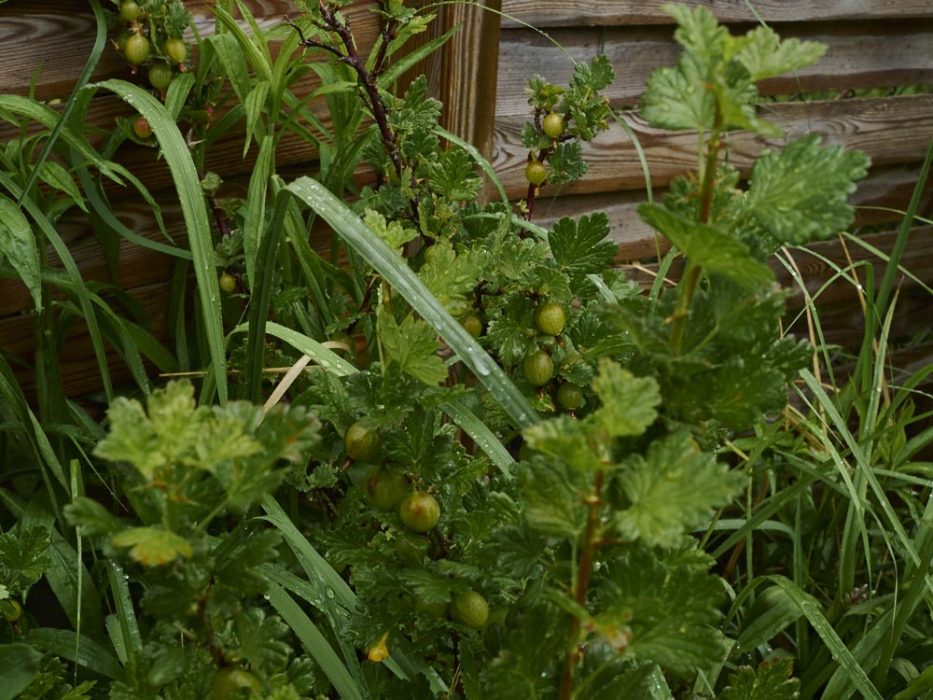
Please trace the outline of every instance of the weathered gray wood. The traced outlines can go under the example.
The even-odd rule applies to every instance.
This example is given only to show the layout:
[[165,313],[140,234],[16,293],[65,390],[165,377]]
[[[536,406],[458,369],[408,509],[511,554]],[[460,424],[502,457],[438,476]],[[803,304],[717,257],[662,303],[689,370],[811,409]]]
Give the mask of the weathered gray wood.
[[[919,161],[933,137],[933,94],[883,99],[869,99],[806,103],[780,103],[769,106],[762,114],[786,130],[788,140],[810,132],[824,135],[824,143],[862,149],[870,155],[875,165],[894,165]],[[645,183],[635,148],[621,127],[614,124],[607,133],[603,134],[585,148],[584,157],[589,166],[588,173],[580,180],[560,189],[544,186],[543,195],[609,192],[643,188]],[[629,123],[645,151],[653,184],[661,186],[676,176],[696,169],[696,136],[691,132],[670,132],[650,127],[635,113],[625,113],[621,116]],[[524,176],[527,153],[520,140],[520,132],[524,119],[504,118],[497,123],[497,144],[493,163],[510,196],[517,199],[524,196],[527,186]],[[734,132],[728,136],[731,162],[744,171],[767,145],[781,146],[782,141],[767,141],[743,132]]]
[[[754,22],[758,19],[748,5],[753,6],[761,19],[767,22],[805,22],[829,20],[912,18],[933,16],[933,8],[928,0],[755,0],[752,4],[742,0],[681,0],[687,5],[708,7],[721,22]],[[669,0],[503,0],[504,26],[513,27],[523,22],[539,27],[568,26],[611,26],[645,24],[669,24],[673,21],[661,8]]]
[[[617,29],[560,29],[549,32],[550,37],[561,45],[560,49],[540,34],[526,29],[503,30],[497,98],[497,113],[500,117],[529,113],[525,89],[529,76],[537,74],[558,85],[567,84],[573,72],[573,62],[586,62],[600,54],[608,55],[616,71],[616,80],[605,92],[615,106],[634,105],[642,95],[645,83],[654,70],[675,64],[681,54],[669,27]],[[830,47],[821,61],[796,73],[761,82],[759,91],[765,95],[784,95],[821,90],[847,90],[913,85],[933,82],[933,19],[907,23],[848,23],[828,25],[795,25],[781,29],[782,35],[825,43]]]

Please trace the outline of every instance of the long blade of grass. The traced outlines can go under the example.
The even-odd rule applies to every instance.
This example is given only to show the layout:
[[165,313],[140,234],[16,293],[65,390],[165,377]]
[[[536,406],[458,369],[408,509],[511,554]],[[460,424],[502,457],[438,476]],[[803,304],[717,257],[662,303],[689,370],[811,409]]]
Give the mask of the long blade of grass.
[[319,629],[291,597],[279,586],[270,581],[266,594],[272,605],[296,634],[306,649],[319,665],[341,697],[353,700],[361,700],[369,696],[367,689],[355,680]]
[[29,631],[25,636],[28,642],[46,651],[113,680],[120,680],[123,676],[123,670],[117,660],[105,649],[100,644],[83,635],[78,646],[80,652],[76,654],[76,633],[70,630],[51,628],[36,628]]
[[190,251],[151,240],[140,235],[126,226],[113,215],[113,211],[109,204],[105,201],[99,189],[85,168],[77,168],[77,174],[83,190],[94,212],[106,226],[128,241],[145,248],[164,254],[188,260],[193,260]]
[[[904,553],[908,555],[910,563],[916,566],[920,564],[920,558],[896,513],[866,458],[862,449],[850,432],[846,423],[835,405],[809,371],[801,370],[800,376],[828,415],[834,427],[855,459],[857,468],[870,487],[888,523],[895,533]],[[824,444],[834,454],[838,454],[831,442],[827,440]],[[927,581],[928,586],[933,590],[933,586]]]
[[99,0],[90,0],[91,9],[94,15],[96,26],[95,40],[87,61],[68,99],[65,104],[58,120],[52,129],[36,161],[20,197],[19,205],[35,183],[41,169],[57,141],[62,129],[69,119],[78,97],[84,87],[90,79],[107,44],[107,17],[100,5]]
[[122,567],[116,562],[111,560],[108,564],[107,573],[122,633],[122,637],[125,643],[128,657],[132,660],[142,651],[143,645],[130,593],[127,579],[124,574]]
[[[249,183],[246,201],[246,213],[243,228],[243,246],[249,286],[254,293],[257,289],[257,265],[262,261],[267,268],[276,262],[274,249],[260,256],[265,225],[266,203],[270,179],[273,172],[275,156],[274,138],[271,134],[267,134],[260,139],[260,150]],[[269,234],[279,237],[279,232],[284,224],[285,212],[283,211],[268,229]],[[287,198],[283,198],[282,207],[287,206]]]
[[58,255],[72,284],[86,322],[105,393],[109,402],[114,398],[108,362],[98,322],[93,307],[90,294],[70,251],[42,210],[31,198],[25,195],[11,178],[4,174],[0,174],[0,183],[15,196],[19,195],[23,205],[42,233]]
[[[492,431],[464,405],[455,399],[444,403],[440,408],[471,437],[480,449],[484,451],[504,474],[509,475],[514,460]],[[274,322],[266,322],[266,333],[282,340],[309,357],[326,370],[337,376],[347,376],[359,372],[354,366],[326,347],[305,335]],[[248,325],[244,324],[235,328],[232,333],[248,331]]]
[[902,221],[884,275],[875,300],[876,313],[885,314],[887,305],[914,220],[920,206],[933,161],[933,141],[929,146],[905,215]]
[[193,258],[200,302],[201,316],[211,361],[211,370],[220,402],[225,403],[228,397],[226,362],[218,280],[215,267],[211,230],[199,178],[187,144],[175,121],[160,102],[145,90],[140,87],[121,80],[108,80],[89,87],[106,89],[115,93],[139,111],[150,124],[171,172],[188,232],[188,239]]
[[396,61],[376,80],[380,88],[387,88],[418,63],[441,47],[459,30],[461,25],[457,24],[440,36],[427,42],[410,53],[406,53],[404,57]]
[[882,700],[882,696],[868,677],[864,670],[840,638],[821,610],[818,602],[788,579],[782,576],[770,576],[766,578],[779,586],[795,602],[829,650],[833,658],[849,675],[856,688],[864,697],[874,700]]
[[[247,351],[248,362],[247,366],[246,397],[255,404],[261,402],[261,384],[265,345],[266,323],[272,291],[272,283],[278,247],[283,234],[285,217],[287,212],[288,197],[286,191],[280,191],[276,197],[273,219],[268,231],[261,241],[255,240],[257,259],[265,262],[257,268],[254,266],[250,283],[253,293],[250,303],[248,324],[249,328]],[[265,172],[262,183],[256,185],[260,190],[264,201],[268,182],[268,173]],[[262,148],[271,147],[271,137],[266,137]],[[255,232],[257,236],[261,229],[262,220],[260,218]],[[254,184],[251,180],[250,196],[253,196]]]
[[419,315],[432,326],[520,427],[534,424],[539,418],[533,408],[501,368],[444,308],[403,260],[380,239],[372,233],[342,201],[311,177],[302,177],[289,185],[288,189],[319,214],[344,241],[355,250],[388,282],[399,292]]

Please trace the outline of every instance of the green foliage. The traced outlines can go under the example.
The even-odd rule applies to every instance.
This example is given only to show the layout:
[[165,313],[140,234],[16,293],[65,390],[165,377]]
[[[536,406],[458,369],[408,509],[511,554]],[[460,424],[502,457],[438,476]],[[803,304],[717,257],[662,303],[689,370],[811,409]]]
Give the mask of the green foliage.
[[[893,271],[868,318],[865,348],[881,348],[879,358],[859,359],[850,385],[833,394],[803,368],[813,362],[812,348],[780,330],[787,292],[776,288],[768,257],[781,247],[826,238],[852,225],[849,197],[869,160],[807,136],[755,158],[747,181],[729,162],[728,129],[780,135],[756,114],[757,81],[811,65],[825,48],[759,27],[734,37],[704,8],[671,7],[683,56],[649,80],[642,115],[655,127],[698,131],[698,167],[638,212],[673,245],[660,270],[682,256],[681,278],[645,294],[618,269],[605,213],[558,219],[548,231],[532,223],[541,188],[572,182],[586,173],[585,146],[615,118],[603,92],[615,77],[607,56],[576,64],[566,87],[534,75],[528,83],[531,118],[520,134],[533,168],[525,201],[485,203],[482,173],[496,175],[475,149],[437,126],[443,110],[423,75],[396,94],[397,79],[450,38],[450,31],[411,49],[434,16],[395,0],[374,7],[381,28],[368,55],[361,54],[344,2],[300,2],[301,17],[264,30],[241,0],[216,3],[217,31],[199,41],[196,66],[165,42],[182,36],[190,19],[176,0],[138,0],[149,19],[114,19],[113,27],[149,37],[148,63],[171,75],[165,93],[120,80],[105,83],[147,118],[152,135],[123,119],[97,152],[71,125],[86,117],[91,93],[71,99],[68,120],[29,98],[0,95],[0,116],[22,131],[0,163],[0,267],[24,280],[38,312],[37,405],[32,409],[5,360],[0,363],[0,421],[6,466],[0,544],[0,664],[16,668],[6,691],[28,698],[201,698],[219,694],[273,698],[806,697],[913,697],[927,690],[931,626],[922,614],[933,544],[926,465],[918,459],[931,437],[915,428],[927,415],[913,406],[919,378],[896,388],[885,382],[885,344]],[[103,284],[85,284],[55,227],[69,210],[93,216],[109,251],[123,238],[177,258],[166,347],[154,339],[132,303]],[[142,237],[116,220],[99,183],[100,175],[133,185],[160,215],[150,194],[110,158],[125,139],[160,152],[168,163],[188,224],[189,251]],[[100,426],[62,393],[55,364],[68,323],[86,320],[105,378],[107,342],[123,354],[141,394],[106,384],[107,416]],[[202,166],[235,135],[257,157],[245,194]],[[287,184],[276,165],[277,146],[298,138],[320,156],[319,170]],[[292,90],[311,71],[328,120]],[[143,355],[163,371],[192,373],[152,391]],[[820,402],[812,416],[786,404],[798,375],[808,384],[797,406]],[[336,232],[328,252],[308,243],[321,220]],[[55,158],[33,158],[37,140],[48,138]],[[66,264],[65,276],[47,265],[49,244]],[[192,264],[201,304],[189,304]],[[363,164],[377,177],[360,188]],[[470,333],[455,319],[476,318]]]
[[758,28],[741,37],[733,37],[724,26],[718,24],[710,11],[703,7],[690,9],[683,5],[666,5],[666,9],[679,24],[674,37],[685,49],[676,67],[659,69],[649,78],[643,98],[643,116],[653,124],[670,129],[694,129],[702,131],[738,128],[746,129],[765,135],[779,135],[779,130],[775,126],[756,117],[754,105],[757,95],[754,83],[765,78],[797,70],[816,62],[827,49],[824,45],[792,39],[782,43],[771,28]]
[[840,147],[820,148],[818,135],[808,135],[790,143],[779,153],[765,151],[756,162],[750,178],[749,188],[740,207],[739,225],[752,225],[781,243],[797,244],[826,238],[850,226],[854,216],[853,207],[847,200],[855,188],[855,182],[866,175],[869,161],[863,153],[856,151],[843,151]]
[[625,538],[633,540],[641,539],[651,546],[675,546],[681,539],[682,533],[702,526],[708,519],[712,508],[727,505],[746,481],[740,474],[729,471],[726,465],[717,463],[713,455],[702,452],[686,431],[681,431],[650,445],[644,457],[637,455],[630,457],[623,465],[619,480],[629,506],[617,513],[616,520],[621,533]]
[[772,661],[764,661],[756,669],[746,666],[740,667],[730,678],[730,683],[721,696],[725,700],[792,700],[799,697],[799,680],[791,677],[793,670],[793,663],[791,658],[778,658]]
[[0,535],[0,589],[5,590],[6,594],[0,598],[10,597],[26,591],[41,578],[51,564],[49,548],[50,533],[46,528],[38,526],[26,527],[20,523],[14,528]]

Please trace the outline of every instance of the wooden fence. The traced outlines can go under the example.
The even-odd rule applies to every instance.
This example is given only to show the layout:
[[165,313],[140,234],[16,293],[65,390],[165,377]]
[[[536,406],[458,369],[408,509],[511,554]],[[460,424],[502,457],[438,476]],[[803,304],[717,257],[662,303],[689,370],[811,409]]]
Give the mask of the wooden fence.
[[[657,0],[490,0],[486,5],[503,10],[503,17],[469,6],[443,6],[436,31],[463,22],[458,39],[421,67],[430,75],[433,91],[447,102],[446,125],[480,146],[489,155],[512,198],[525,195],[524,166],[526,155],[518,134],[528,115],[523,83],[535,72],[555,83],[567,81],[574,61],[605,52],[612,60],[619,78],[607,93],[644,148],[656,197],[673,177],[694,166],[695,155],[690,134],[673,134],[648,127],[634,111],[649,72],[677,60],[671,21]],[[925,149],[933,138],[933,93],[853,98],[852,92],[933,83],[933,5],[927,0],[819,0],[801,3],[772,0],[753,3],[761,17],[782,35],[821,40],[831,47],[822,63],[795,76],[766,82],[762,92],[777,98],[762,108],[793,137],[816,131],[829,142],[864,149],[875,165],[853,200],[860,205],[858,224],[876,226],[864,240],[882,250],[890,248],[897,215],[886,210],[905,209]],[[32,84],[38,99],[65,100],[93,44],[94,24],[86,0],[12,0],[0,6],[0,44],[7,62],[0,78],[0,93],[26,94]],[[589,172],[581,181],[560,189],[546,188],[535,212],[540,222],[601,208],[609,214],[621,263],[655,256],[656,236],[638,220],[634,209],[647,198],[643,173],[634,144],[617,124],[587,149]],[[158,334],[165,330],[174,260],[122,241],[119,265],[113,278],[88,217],[68,216],[60,227],[85,278],[114,282],[135,297],[141,314]],[[904,264],[918,279],[905,278],[894,333],[905,336],[930,325],[924,310],[928,297],[920,282],[933,285],[933,227],[915,229]],[[0,279],[0,349],[17,362],[28,385],[35,339],[29,297],[18,283]],[[122,149],[120,157],[155,194],[162,207],[169,233],[182,245],[185,233],[166,169],[153,150],[133,146]],[[67,393],[75,395],[97,389],[98,383],[92,351],[82,326],[74,324],[60,359]],[[828,341],[850,344],[857,338],[859,311],[848,285],[835,285],[822,295]],[[256,150],[243,159],[241,142],[231,138],[214,149],[207,168],[221,173],[233,192],[245,186]],[[119,219],[144,236],[159,237],[148,206],[113,189],[109,192]],[[288,178],[312,169],[317,155],[304,141],[285,138],[277,154],[278,172]],[[744,0],[707,0],[702,3],[739,32],[756,22]],[[127,108],[114,97],[101,95],[94,99],[87,126],[109,128]],[[768,142],[737,132],[729,137],[734,162],[743,169]],[[248,5],[264,27],[295,11],[287,0],[248,0]],[[378,27],[368,2],[357,1],[347,11],[364,43],[374,38]],[[796,254],[810,290],[817,290],[832,273],[828,264],[814,255]],[[838,264],[872,257],[859,247],[822,242],[813,251]],[[93,78],[127,77],[127,66],[113,49],[107,51]],[[211,2],[187,2],[202,33],[212,32]],[[923,346],[902,361],[907,364],[933,356],[933,346]],[[793,95],[833,90],[831,99],[801,101]],[[922,213],[931,212],[932,186],[926,191]],[[0,124],[0,143],[16,133]],[[304,94],[316,87],[312,77],[300,89]],[[122,377],[122,363],[115,359],[114,375]],[[547,37],[527,27],[525,23],[544,29]]]

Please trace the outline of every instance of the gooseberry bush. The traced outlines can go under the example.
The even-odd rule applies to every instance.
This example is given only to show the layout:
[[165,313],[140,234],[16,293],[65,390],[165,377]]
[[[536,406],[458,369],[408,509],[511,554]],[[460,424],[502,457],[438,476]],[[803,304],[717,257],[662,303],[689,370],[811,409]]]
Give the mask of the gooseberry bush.
[[[808,345],[779,331],[786,291],[777,287],[767,260],[778,247],[826,238],[852,223],[848,196],[869,165],[864,154],[823,147],[812,135],[763,152],[744,175],[727,159],[731,129],[779,139],[780,129],[757,115],[755,82],[806,67],[823,54],[819,43],[781,40],[767,27],[734,37],[705,10],[672,6],[682,58],[650,77],[641,113],[654,127],[698,133],[698,167],[676,179],[662,201],[641,206],[640,216],[669,241],[680,281],[644,292],[616,268],[607,215],[595,212],[542,227],[533,222],[540,188],[568,183],[585,175],[584,147],[616,118],[601,93],[615,77],[605,56],[576,65],[569,86],[557,86],[536,75],[529,82],[527,196],[521,203],[485,199],[480,157],[439,128],[441,108],[421,76],[396,93],[401,50],[432,18],[396,0],[378,4],[382,30],[370,55],[362,56],[340,2],[303,3],[304,16],[270,31],[285,42],[275,71],[245,70],[232,81],[261,154],[246,199],[226,195],[219,177],[202,172],[202,193],[216,219],[211,281],[223,293],[230,381],[215,356],[197,398],[189,380],[112,401],[92,454],[106,474],[96,487],[69,491],[62,513],[81,546],[71,551],[53,519],[21,509],[20,525],[0,536],[0,609],[30,674],[21,697],[300,698],[597,698],[654,697],[792,698],[798,690],[789,656],[762,659],[723,615],[730,592],[702,538],[748,484],[749,474],[729,456],[730,441],[781,415],[795,373],[811,360]],[[319,142],[323,172],[288,183],[275,174],[273,157],[287,86],[310,65],[322,79],[329,108],[347,128]],[[118,2],[124,54],[161,97],[186,69],[179,2]],[[62,551],[69,551],[80,583],[81,632],[68,635],[22,613],[19,602]],[[199,82],[187,114],[212,142],[211,124],[196,116],[216,100],[235,45],[261,64],[263,35],[253,23],[254,34],[230,32],[200,43]],[[327,261],[307,244],[308,232],[319,217],[331,226],[347,253]],[[264,366],[298,368],[277,388]],[[136,140],[154,143],[151,130],[131,121]],[[351,176],[361,162],[373,176],[361,187]],[[73,685],[62,659],[75,663],[83,682]],[[305,65],[303,54],[330,60]]]

